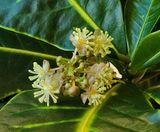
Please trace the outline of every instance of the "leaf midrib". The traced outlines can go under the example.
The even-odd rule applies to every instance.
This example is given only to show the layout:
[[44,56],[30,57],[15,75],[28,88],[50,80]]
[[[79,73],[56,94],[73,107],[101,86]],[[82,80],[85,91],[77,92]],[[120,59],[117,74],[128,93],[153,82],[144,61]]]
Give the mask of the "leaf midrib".
[[145,62],[144,65],[145,66],[151,61],[158,57],[159,55],[160,57],[160,50],[159,52],[155,54],[151,57],[150,58],[150,59]]
[[29,109],[18,112],[13,113],[12,115],[16,115],[29,112],[33,111],[42,110],[86,110],[86,107],[80,107],[66,106],[60,106],[62,107],[58,106],[48,106],[50,107],[46,106],[43,106],[39,107],[29,108]]
[[100,29],[100,28],[95,22],[91,16],[82,8],[76,0],[68,0],[68,1],[73,7],[80,15],[90,26],[92,26],[93,29]]
[[33,124],[21,125],[14,125],[10,127],[14,128],[18,128],[25,129],[33,128],[37,127],[46,126],[54,125],[68,123],[77,122],[81,119],[79,119],[75,118],[77,119],[65,120],[57,121],[49,122],[35,123],[36,124],[31,123]]
[[[151,55],[147,58],[151,58],[149,59],[146,58],[143,62],[143,64],[144,65],[140,66],[142,64],[138,64],[136,67],[140,69],[145,66],[148,64],[146,63],[148,63],[156,58],[158,57],[156,56],[160,56],[160,51],[155,51],[157,52],[153,54],[155,55]],[[143,39],[142,38],[141,42],[138,47],[135,53],[137,52],[140,46],[142,45],[143,41],[146,41],[146,39],[150,39],[148,38],[152,36],[160,33],[160,30],[157,31],[152,33],[148,35]],[[134,55],[133,58],[135,58]],[[136,55],[137,54],[135,54],[135,55]],[[134,62],[134,59],[133,60]]]
[[[46,54],[38,52],[37,52],[26,50],[13,48],[3,47],[0,46],[0,51],[3,52],[13,53],[17,54],[21,54],[31,56],[35,56],[48,59],[55,60],[56,60],[57,56],[49,55],[51,54]],[[69,60],[67,58],[63,58],[65,60]]]
[[60,47],[60,46],[48,41],[45,39],[40,38],[40,37],[29,34],[25,32],[23,32],[16,30],[13,28],[4,26],[0,24],[0,28],[5,30],[20,34],[21,34],[28,37],[41,41],[46,43],[47,44],[48,44],[57,48],[64,51],[74,51],[71,49],[67,49]]
[[134,55],[136,50],[138,47],[142,34],[144,30],[144,27],[146,23],[148,17],[152,6],[154,1],[155,0],[151,0],[151,1],[148,11],[144,20],[144,24],[143,22],[141,30],[139,34],[139,35],[135,48],[134,47],[131,57],[132,59]]

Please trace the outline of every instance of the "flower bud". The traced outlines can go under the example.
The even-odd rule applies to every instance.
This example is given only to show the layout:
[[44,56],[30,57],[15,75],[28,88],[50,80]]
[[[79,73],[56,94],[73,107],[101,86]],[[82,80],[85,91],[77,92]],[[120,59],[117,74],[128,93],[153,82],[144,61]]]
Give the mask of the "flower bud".
[[56,60],[57,65],[60,66],[61,65],[62,57],[63,56],[58,56]]
[[69,84],[71,83],[66,83],[64,87],[67,89],[72,86]]
[[71,97],[78,96],[80,92],[80,90],[77,86],[73,85],[72,87],[68,89],[68,95]]

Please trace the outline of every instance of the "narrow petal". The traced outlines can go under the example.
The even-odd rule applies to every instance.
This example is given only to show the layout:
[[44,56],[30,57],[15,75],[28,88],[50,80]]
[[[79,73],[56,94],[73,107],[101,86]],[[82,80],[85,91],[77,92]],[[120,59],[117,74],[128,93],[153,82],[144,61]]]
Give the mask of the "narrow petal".
[[117,68],[110,62],[109,61],[110,69],[111,67],[116,74],[116,77],[120,79],[121,77],[122,79],[122,76],[119,72]]

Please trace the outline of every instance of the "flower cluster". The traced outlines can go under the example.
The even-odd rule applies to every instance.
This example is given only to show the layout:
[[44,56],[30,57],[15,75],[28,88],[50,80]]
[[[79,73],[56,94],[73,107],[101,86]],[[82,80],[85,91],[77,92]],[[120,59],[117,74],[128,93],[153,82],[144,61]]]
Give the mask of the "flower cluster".
[[33,64],[33,71],[29,70],[30,73],[34,74],[33,76],[29,76],[29,80],[33,81],[32,87],[40,90],[34,93],[34,97],[39,97],[39,102],[46,102],[48,107],[50,98],[52,98],[53,102],[56,103],[58,98],[57,94],[61,93],[65,96],[69,96],[72,97],[77,96],[81,96],[82,102],[84,103],[88,102],[89,105],[97,105],[101,103],[105,96],[106,91],[111,88],[113,84],[118,82],[122,77],[117,68],[110,62],[103,62],[103,58],[107,55],[111,53],[110,48],[114,48],[112,43],[113,37],[109,36],[107,32],[104,32],[98,29],[94,33],[87,30],[87,28],[80,29],[76,27],[70,38],[71,42],[75,46],[75,50],[71,59],[67,61],[61,57],[57,57],[57,68],[50,68],[49,62],[46,60],[43,61],[42,67],[35,62]]
[[106,32],[104,34],[104,32],[98,29],[93,33],[94,32],[88,32],[90,31],[85,28],[83,29],[82,30],[78,28],[75,28],[75,32],[74,30],[73,33],[70,38],[70,39],[72,43],[75,47],[80,55],[84,56],[88,56],[87,57],[93,54],[93,55],[97,57],[99,54],[101,57],[105,57],[106,55],[111,53],[110,48],[113,48],[113,44],[110,42],[114,39]]

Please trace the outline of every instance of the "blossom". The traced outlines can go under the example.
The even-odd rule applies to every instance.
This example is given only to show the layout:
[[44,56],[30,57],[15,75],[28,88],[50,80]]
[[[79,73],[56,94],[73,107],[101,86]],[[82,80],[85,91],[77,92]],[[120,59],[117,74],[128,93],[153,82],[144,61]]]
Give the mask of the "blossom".
[[31,70],[27,70],[31,73],[35,75],[31,76],[29,76],[29,79],[32,81],[37,79],[37,82],[45,78],[47,74],[48,75],[49,75],[53,73],[54,72],[50,69],[50,65],[48,61],[46,60],[44,60],[43,63],[42,67],[36,62],[33,63],[33,71]]
[[87,104],[92,105],[96,105],[100,104],[105,97],[105,95],[104,95],[108,88],[111,88],[113,83],[115,83],[117,80],[118,79],[122,78],[122,76],[119,72],[117,68],[110,62],[105,63],[101,62],[100,64],[96,63],[91,66],[86,70],[88,83],[88,88],[83,89],[87,92],[85,92],[81,94],[82,102],[85,103],[86,103],[87,100],[90,102]]
[[100,57],[104,57],[106,55],[111,53],[110,48],[113,48],[113,45],[111,41],[114,39],[110,36],[109,35],[106,31],[104,34],[104,32],[98,29],[94,32],[94,37],[93,41],[94,45],[93,52],[95,56],[100,55],[102,56]]
[[93,105],[91,104],[96,105],[102,104],[101,103],[102,101],[105,97],[106,96],[102,94],[99,90],[99,89],[96,88],[98,87],[90,87],[86,89],[86,92],[82,93],[81,96],[82,102],[85,104],[88,99],[88,105]]
[[88,31],[86,27],[81,30],[80,28],[75,28],[75,32],[74,30],[72,34],[70,37],[70,39],[72,43],[76,48],[79,54],[84,55],[84,56],[88,54],[88,51],[86,50],[92,50],[90,45],[90,41],[93,37],[93,33],[91,32],[89,32],[89,29]]
[[96,63],[88,68],[86,72],[87,72],[87,78],[89,82],[89,84],[93,84],[92,85],[96,83],[97,86],[102,87],[111,88],[112,84],[118,81],[116,80],[122,78],[122,76],[119,72],[117,68],[110,62],[106,63],[104,63],[100,62],[102,63],[97,64],[99,63]]
[[43,80],[42,80],[37,84],[38,83],[33,83],[32,87],[33,86],[35,88],[40,89],[40,91],[38,91],[34,92],[34,97],[36,97],[34,98],[39,97],[39,102],[41,103],[46,102],[48,107],[49,105],[49,98],[51,97],[54,103],[57,103],[58,96],[54,94],[58,94],[60,93],[60,89],[63,83],[62,77],[61,77],[60,73],[56,72],[58,73],[56,73],[51,76],[45,76],[47,77]]
[[104,73],[104,69],[106,65],[105,63],[99,63],[101,64],[95,63],[94,65],[90,66],[87,70],[87,77],[89,81],[90,85],[91,84],[95,81],[96,78],[101,78],[101,75],[102,77]]
[[42,67],[35,62],[33,64],[33,71],[31,70],[28,71],[33,74],[34,74],[33,76],[29,76],[29,78],[31,81],[35,80],[32,85],[33,88],[36,88],[40,90],[35,92],[34,93],[34,97],[39,97],[39,102],[41,103],[46,102],[48,107],[49,105],[49,98],[51,97],[54,103],[56,103],[58,98],[58,96],[54,94],[56,94],[60,93],[60,89],[62,85],[63,82],[61,73],[57,71],[61,68],[60,67],[52,69],[51,70],[50,65],[48,61],[44,59]]

